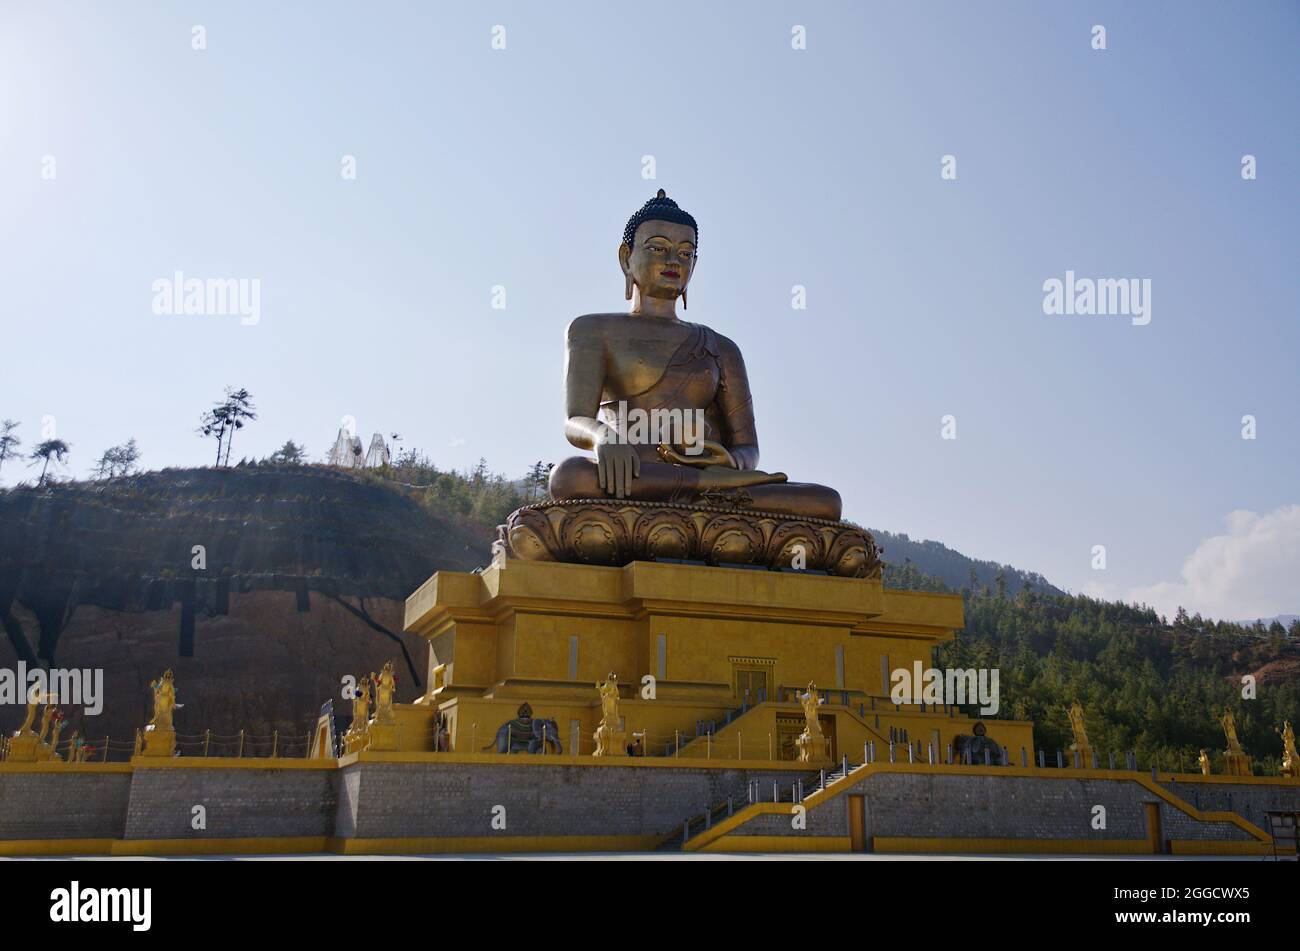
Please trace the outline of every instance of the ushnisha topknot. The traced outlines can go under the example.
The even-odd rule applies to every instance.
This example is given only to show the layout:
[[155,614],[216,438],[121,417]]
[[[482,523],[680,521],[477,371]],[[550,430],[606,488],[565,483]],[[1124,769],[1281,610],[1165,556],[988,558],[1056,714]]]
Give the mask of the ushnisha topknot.
[[659,189],[656,196],[648,201],[628,220],[623,236],[623,244],[632,248],[637,227],[646,220],[657,220],[686,225],[695,231],[697,248],[699,231],[697,223],[693,216],[679,207],[675,201],[666,197],[664,189]]

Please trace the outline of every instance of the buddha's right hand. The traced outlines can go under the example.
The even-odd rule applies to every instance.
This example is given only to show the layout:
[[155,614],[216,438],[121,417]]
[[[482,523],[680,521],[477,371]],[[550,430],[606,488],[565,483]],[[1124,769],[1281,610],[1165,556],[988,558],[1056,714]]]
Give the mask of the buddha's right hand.
[[640,475],[640,460],[634,447],[628,443],[608,442],[601,442],[596,445],[597,466],[599,487],[604,491],[620,499],[630,496],[632,491],[632,480]]

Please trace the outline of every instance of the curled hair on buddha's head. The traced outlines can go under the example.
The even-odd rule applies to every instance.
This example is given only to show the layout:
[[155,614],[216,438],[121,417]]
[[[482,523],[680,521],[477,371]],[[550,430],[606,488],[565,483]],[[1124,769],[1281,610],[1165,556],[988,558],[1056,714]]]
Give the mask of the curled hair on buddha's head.
[[636,231],[642,222],[654,220],[670,222],[689,226],[695,231],[696,237],[695,242],[698,247],[699,230],[695,218],[680,207],[674,200],[667,198],[663,189],[659,189],[656,196],[648,201],[628,220],[623,236],[623,244],[632,248]]

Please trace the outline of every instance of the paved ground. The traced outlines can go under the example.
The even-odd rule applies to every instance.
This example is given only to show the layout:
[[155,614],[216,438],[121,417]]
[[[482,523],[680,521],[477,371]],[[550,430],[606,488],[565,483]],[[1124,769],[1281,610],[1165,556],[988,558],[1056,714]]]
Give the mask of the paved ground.
[[59,861],[75,858],[85,861],[246,861],[291,859],[298,861],[558,861],[762,861],[807,860],[861,862],[900,861],[909,862],[944,861],[1020,861],[1159,862],[1234,861],[1257,862],[1265,860],[1258,856],[1175,856],[1131,855],[1109,856],[1075,855],[869,854],[790,854],[786,853],[756,854],[605,853],[503,854],[465,853],[460,854],[344,856],[340,855],[300,854],[230,856],[170,856],[162,857],[132,856],[114,857],[110,856],[13,858],[0,858],[0,862],[9,861]]

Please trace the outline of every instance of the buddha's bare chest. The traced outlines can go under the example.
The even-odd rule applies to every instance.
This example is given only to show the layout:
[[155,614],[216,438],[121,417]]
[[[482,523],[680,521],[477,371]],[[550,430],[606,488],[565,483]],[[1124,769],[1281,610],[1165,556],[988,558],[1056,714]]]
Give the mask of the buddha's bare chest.
[[605,391],[617,397],[643,392],[659,381],[676,352],[691,333],[691,328],[673,325],[630,328],[607,332],[605,339],[606,365]]

